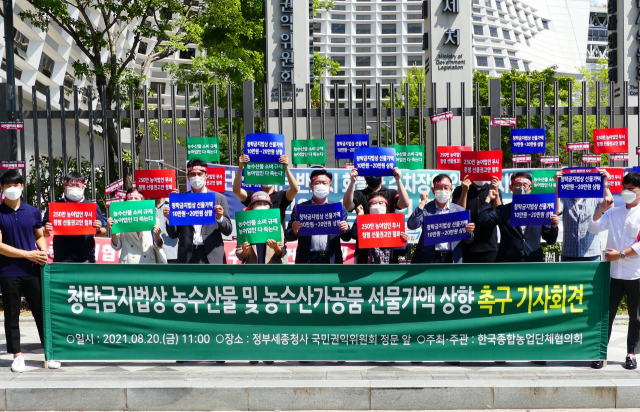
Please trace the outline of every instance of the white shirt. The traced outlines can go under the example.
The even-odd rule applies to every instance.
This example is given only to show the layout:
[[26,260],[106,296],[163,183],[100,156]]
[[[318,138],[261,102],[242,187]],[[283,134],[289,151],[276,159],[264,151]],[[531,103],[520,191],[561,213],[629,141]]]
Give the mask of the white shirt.
[[[451,212],[450,209],[450,202],[447,202],[446,206],[444,208],[440,208],[436,201],[436,211],[435,215],[446,214]],[[435,250],[438,251],[450,251],[451,249],[451,245],[448,241],[444,243],[436,244],[435,246]]]
[[[311,245],[310,252],[318,252],[320,253],[327,252],[328,248],[328,244],[329,236],[327,235],[311,235]],[[328,204],[328,197],[326,197],[322,203],[316,203],[312,197],[312,204],[319,205]]]
[[[202,225],[193,225],[194,228],[193,245],[197,246],[202,245],[203,245],[203,241],[201,231],[202,233]],[[208,190],[205,185],[202,192],[199,193],[206,193],[209,191]],[[217,223],[222,223],[224,216],[220,219],[216,219]]]
[[[597,233],[608,229],[607,248],[614,249],[618,251],[622,251],[631,247],[636,253],[640,254],[640,243],[638,237],[640,230],[640,205],[628,210],[625,204],[607,211],[596,223],[591,217],[588,229],[590,233]],[[640,279],[640,255],[636,255],[615,261],[611,263],[611,278],[629,280],[633,280]]]

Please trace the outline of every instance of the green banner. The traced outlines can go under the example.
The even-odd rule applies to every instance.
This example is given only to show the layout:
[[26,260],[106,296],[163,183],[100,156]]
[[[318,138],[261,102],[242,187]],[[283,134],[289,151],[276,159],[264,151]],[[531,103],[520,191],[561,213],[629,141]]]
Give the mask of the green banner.
[[206,162],[219,162],[220,158],[219,147],[219,137],[187,137],[187,161],[196,158],[200,159]]
[[556,184],[553,178],[559,169],[532,169],[532,175],[533,181],[532,194],[549,193],[554,193],[555,191]]
[[419,170],[424,169],[424,161],[425,145],[391,145],[390,147],[396,149],[396,166],[401,169]]
[[248,185],[285,185],[285,165],[280,163],[249,162],[244,165],[244,183]]
[[139,201],[133,201],[115,202],[110,204],[110,215],[114,221],[112,228],[112,233],[140,232],[152,230],[156,222],[156,210],[154,200],[141,200]]
[[87,266],[80,264],[47,264],[42,273],[46,359],[67,360],[315,360],[392,361],[593,360],[606,359],[610,267],[608,262],[580,262],[580,263],[397,265],[126,265],[91,264],[91,276],[87,278]]
[[282,238],[280,216],[279,209],[270,209],[266,210],[249,210],[235,213],[237,238],[237,244],[242,245],[245,241],[253,244],[266,243],[267,240],[272,239],[279,242]]
[[292,164],[296,165],[303,164],[326,164],[326,140],[313,139],[311,140],[292,140],[291,143],[292,149],[291,151],[293,156],[292,160]]

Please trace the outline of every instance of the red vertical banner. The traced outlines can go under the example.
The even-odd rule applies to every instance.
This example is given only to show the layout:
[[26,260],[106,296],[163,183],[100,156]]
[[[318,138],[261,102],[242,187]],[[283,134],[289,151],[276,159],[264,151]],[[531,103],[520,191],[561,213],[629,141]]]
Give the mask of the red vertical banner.
[[473,151],[472,147],[468,146],[437,146],[437,170],[454,170],[459,171],[461,163],[461,152],[466,151]]
[[490,181],[494,176],[501,180],[502,176],[502,161],[503,153],[500,149],[499,151],[487,151],[461,152],[461,161],[460,176],[461,180],[467,177],[473,181]]
[[357,216],[358,234],[358,243],[360,248],[377,248],[400,247],[405,246],[400,234],[405,231],[404,213],[389,213],[387,214],[367,214]]
[[611,153],[628,153],[628,128],[610,128],[608,129],[593,129],[594,149],[594,154]]
[[611,193],[621,193],[623,188],[622,182],[624,175],[624,168],[604,168],[609,174],[608,181],[607,179],[609,185],[609,189]]
[[225,192],[226,183],[225,178],[225,167],[207,167],[207,172],[206,185],[207,189],[214,192],[223,193]]
[[145,199],[151,199],[166,198],[176,187],[176,175],[174,170],[170,169],[155,169],[153,170],[136,170],[135,174],[136,180],[136,186],[144,195]]
[[53,235],[96,235],[96,228],[92,226],[96,218],[97,207],[95,202],[85,203],[56,202],[49,204],[49,221],[53,226]]

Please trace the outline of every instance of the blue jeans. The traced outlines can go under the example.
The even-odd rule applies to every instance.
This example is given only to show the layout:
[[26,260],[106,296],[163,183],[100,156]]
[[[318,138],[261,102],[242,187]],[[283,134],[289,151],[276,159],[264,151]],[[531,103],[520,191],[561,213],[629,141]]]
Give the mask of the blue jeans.
[[563,255],[561,255],[561,262],[571,262],[592,261],[601,261],[601,256],[583,257],[570,257]]

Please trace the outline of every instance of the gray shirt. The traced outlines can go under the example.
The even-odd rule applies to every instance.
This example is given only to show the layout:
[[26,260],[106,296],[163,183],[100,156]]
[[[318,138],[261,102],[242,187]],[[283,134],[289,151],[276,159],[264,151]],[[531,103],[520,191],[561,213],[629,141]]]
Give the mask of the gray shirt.
[[174,239],[170,238],[166,230],[166,220],[163,211],[164,206],[169,206],[169,202],[166,200],[156,207],[156,218],[157,224],[160,228],[161,232],[161,236],[164,242],[162,250],[164,251],[168,260],[177,259],[178,243],[178,238]]

